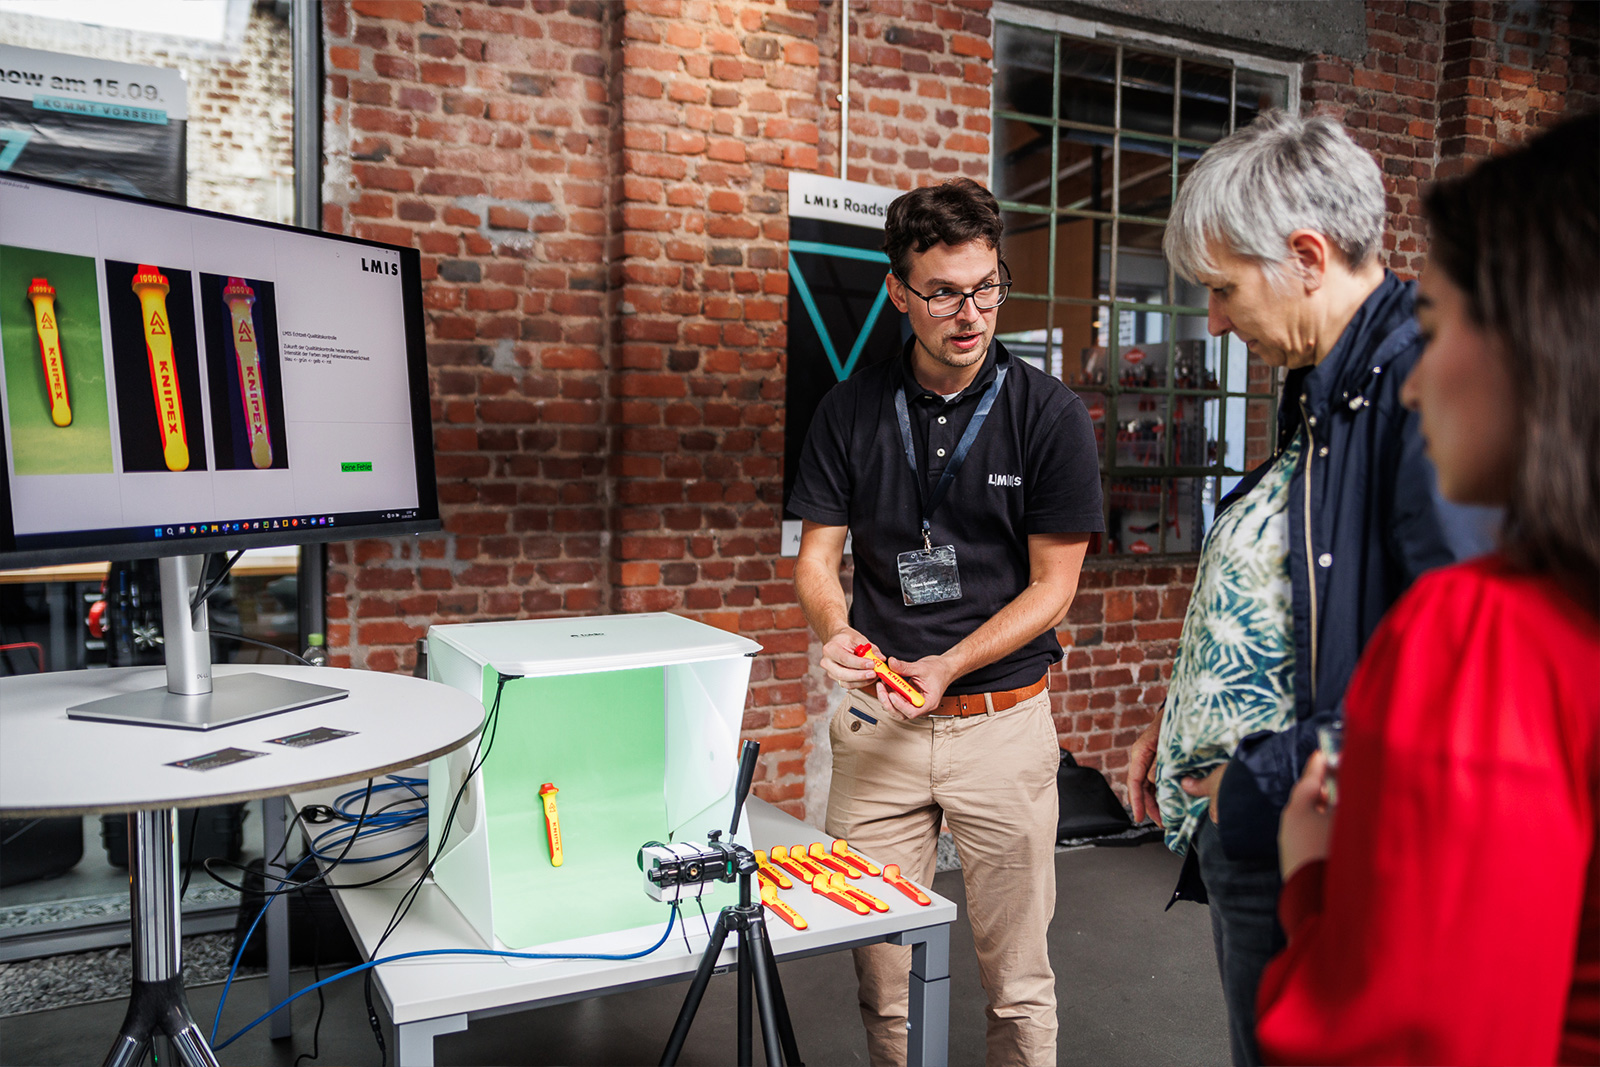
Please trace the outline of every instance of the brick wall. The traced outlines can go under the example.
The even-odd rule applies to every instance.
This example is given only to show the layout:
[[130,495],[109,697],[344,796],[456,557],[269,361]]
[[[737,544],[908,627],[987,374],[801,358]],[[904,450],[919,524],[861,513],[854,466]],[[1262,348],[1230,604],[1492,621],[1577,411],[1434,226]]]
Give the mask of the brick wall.
[[292,57],[288,25],[271,3],[257,3],[252,9],[241,46],[234,52],[202,41],[133,32],[0,12],[0,39],[15,46],[183,71],[187,77],[189,117],[186,130],[187,199],[190,206],[283,223],[293,221],[292,94]]
[[[765,747],[757,793],[815,821],[826,797],[826,720],[839,695],[822,674],[792,591],[792,562],[779,556],[788,175],[838,172],[839,9],[815,0],[508,0],[499,3],[357,0],[326,5],[326,226],[422,250],[444,532],[430,537],[337,545],[330,551],[330,641],[337,664],[407,670],[429,622],[625,611],[675,611],[761,640],[743,725]],[[1457,156],[1479,154],[1480,126],[1454,122],[1454,98],[1494,100],[1493,121],[1535,126],[1594,88],[1567,6],[1374,2],[1368,5],[1369,54],[1359,62],[1316,56],[1305,66],[1305,103],[1341,114],[1379,158],[1391,193],[1391,264],[1414,273],[1423,247],[1414,201],[1422,185]],[[901,188],[988,171],[992,20],[987,0],[881,0],[852,6],[849,178]],[[1091,561],[1061,636],[1068,653],[1049,681],[1062,744],[1110,773],[1126,765],[1126,747],[1160,707],[1195,567],[1188,561]]]
[[[1421,216],[1421,195],[1431,180],[1462,173],[1499,143],[1516,143],[1570,111],[1597,106],[1593,15],[1571,2],[1536,4],[1458,0],[1446,3],[1411,0],[1370,0],[1366,5],[1368,52],[1359,63],[1325,55],[1308,60],[1303,71],[1303,107],[1339,117],[1380,161],[1389,198],[1390,225],[1384,238],[1389,267],[1405,276],[1416,276],[1426,256],[1426,235]],[[1573,14],[1589,16],[1574,25]]]

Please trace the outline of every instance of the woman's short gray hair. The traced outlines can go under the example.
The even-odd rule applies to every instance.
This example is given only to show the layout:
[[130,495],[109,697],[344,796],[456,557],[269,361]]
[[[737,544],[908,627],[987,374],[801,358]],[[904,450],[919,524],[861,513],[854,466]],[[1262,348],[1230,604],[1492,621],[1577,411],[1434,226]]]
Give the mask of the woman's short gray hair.
[[1287,279],[1286,267],[1292,258],[1287,239],[1297,229],[1309,229],[1325,235],[1354,270],[1376,255],[1381,244],[1386,204],[1381,174],[1373,157],[1357,145],[1342,125],[1328,116],[1301,118],[1272,109],[1207,150],[1181,186],[1164,238],[1164,249],[1176,272],[1190,280],[1219,273],[1207,247],[1214,241],[1233,254],[1256,261],[1273,284],[1280,285]]

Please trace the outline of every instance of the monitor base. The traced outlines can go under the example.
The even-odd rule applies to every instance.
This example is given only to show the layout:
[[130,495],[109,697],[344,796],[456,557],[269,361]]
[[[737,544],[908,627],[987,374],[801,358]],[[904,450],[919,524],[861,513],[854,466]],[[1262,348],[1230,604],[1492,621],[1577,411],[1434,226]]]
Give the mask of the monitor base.
[[212,692],[198,695],[177,695],[164,686],[87,702],[67,709],[68,719],[113,722],[202,731],[345,698],[347,690],[261,674],[249,673],[214,677]]

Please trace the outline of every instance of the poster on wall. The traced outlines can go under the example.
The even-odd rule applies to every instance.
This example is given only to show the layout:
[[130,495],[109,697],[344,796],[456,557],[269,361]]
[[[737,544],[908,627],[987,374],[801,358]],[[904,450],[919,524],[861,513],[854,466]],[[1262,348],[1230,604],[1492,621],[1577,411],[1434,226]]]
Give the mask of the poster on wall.
[[802,522],[786,510],[805,437],[820,400],[831,388],[865,366],[897,354],[904,337],[903,316],[890,304],[884,282],[889,261],[881,249],[886,210],[901,191],[815,175],[791,174],[789,186],[789,278],[784,501],[782,555],[797,555]]
[[187,88],[182,72],[174,69],[140,66],[23,48],[0,44],[0,173],[8,172],[173,203],[185,203]]

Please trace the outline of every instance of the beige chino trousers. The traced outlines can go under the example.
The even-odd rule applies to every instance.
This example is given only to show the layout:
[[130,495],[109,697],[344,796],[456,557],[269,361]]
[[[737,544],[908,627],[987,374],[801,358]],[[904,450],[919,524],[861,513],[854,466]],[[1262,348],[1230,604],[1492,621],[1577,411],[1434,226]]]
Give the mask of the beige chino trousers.
[[[929,886],[934,876],[941,817],[949,824],[960,855],[982,985],[989,999],[985,1014],[988,1067],[1039,1067],[1056,1063],[1057,1030],[1055,981],[1048,957],[1047,930],[1055,909],[1054,847],[1059,808],[1055,783],[1060,751],[1045,691],[1002,712],[966,717],[899,718],[865,693],[852,689],[849,703],[878,721],[872,724],[843,707],[830,722],[833,768],[825,830],[881,863],[898,863],[906,877]],[[911,948],[881,944],[853,950],[872,1067],[904,1067],[906,1054]]]

